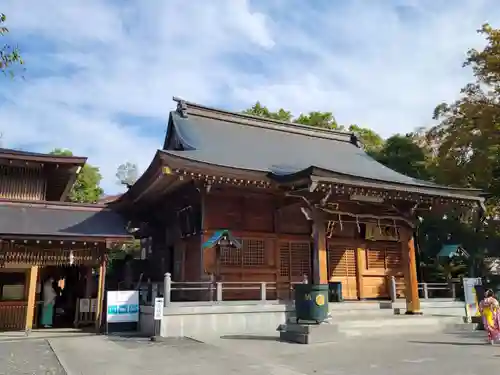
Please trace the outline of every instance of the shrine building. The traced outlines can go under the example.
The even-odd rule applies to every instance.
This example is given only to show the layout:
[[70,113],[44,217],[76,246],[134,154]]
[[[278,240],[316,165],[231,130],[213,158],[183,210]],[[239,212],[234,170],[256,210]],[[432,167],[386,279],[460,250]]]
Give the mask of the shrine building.
[[[42,284],[52,277],[57,283],[61,293],[55,303],[54,326],[66,328],[85,323],[100,327],[106,264],[106,249],[116,242],[130,241],[131,237],[121,216],[102,205],[66,203],[66,199],[87,158],[59,156],[6,149],[0,149],[0,331],[13,330],[29,330],[40,327],[40,313],[43,305]],[[89,302],[86,321],[82,323],[78,308],[79,298],[88,298]]]
[[[173,98],[178,107],[170,113],[163,148],[158,150],[148,168],[133,186],[110,205],[135,223],[148,245],[147,256],[155,279],[162,280],[164,272],[170,272],[174,281],[203,281],[213,277],[218,281],[244,281],[267,282],[277,287],[267,295],[269,299],[286,298],[293,284],[306,278],[314,283],[325,284],[333,281],[342,282],[344,300],[382,299],[390,297],[388,279],[393,276],[401,282],[400,296],[406,297],[409,312],[420,312],[414,239],[418,213],[424,210],[443,210],[451,208],[468,212],[480,212],[484,199],[480,190],[447,187],[405,176],[386,167],[366,154],[356,134],[283,122],[215,109]],[[218,250],[202,246],[216,231],[227,230],[242,244],[240,248],[222,247]],[[243,289],[226,291],[224,299],[252,299],[258,292]]]

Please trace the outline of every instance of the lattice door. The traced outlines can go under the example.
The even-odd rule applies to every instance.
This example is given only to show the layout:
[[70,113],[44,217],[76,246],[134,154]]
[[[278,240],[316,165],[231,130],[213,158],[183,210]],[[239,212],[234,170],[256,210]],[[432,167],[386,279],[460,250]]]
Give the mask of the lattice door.
[[366,251],[367,269],[379,269],[400,271],[402,266],[402,254],[401,247],[399,243],[389,242],[372,243]]
[[305,241],[301,242],[289,242],[282,241],[279,243],[280,257],[280,271],[279,269],[280,290],[279,294],[281,298],[288,298],[291,296],[290,291],[290,282],[301,282],[305,274],[309,279],[311,276],[311,268],[310,243]]
[[356,253],[356,249],[330,243],[328,245],[328,268],[331,281],[338,281],[342,283],[344,299],[357,299],[358,295],[357,286],[357,272]]
[[301,281],[304,275],[311,276],[311,267],[310,242],[280,242],[280,277],[287,277],[294,281]]

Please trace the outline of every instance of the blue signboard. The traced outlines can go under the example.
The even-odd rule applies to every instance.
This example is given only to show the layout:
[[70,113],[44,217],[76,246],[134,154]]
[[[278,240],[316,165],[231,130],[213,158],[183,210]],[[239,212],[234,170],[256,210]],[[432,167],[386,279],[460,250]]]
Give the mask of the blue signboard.
[[133,322],[139,322],[139,291],[107,291],[107,322],[110,323]]

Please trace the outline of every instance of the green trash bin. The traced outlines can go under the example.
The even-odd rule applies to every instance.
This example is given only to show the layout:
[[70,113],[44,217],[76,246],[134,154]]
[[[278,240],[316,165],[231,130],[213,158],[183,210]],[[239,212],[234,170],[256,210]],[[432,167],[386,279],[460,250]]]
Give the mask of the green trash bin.
[[329,302],[343,302],[342,282],[329,282],[329,289],[330,295]]
[[296,319],[297,323],[300,321],[314,321],[319,324],[325,320],[328,316],[328,302],[329,284],[297,284],[295,287],[295,303]]

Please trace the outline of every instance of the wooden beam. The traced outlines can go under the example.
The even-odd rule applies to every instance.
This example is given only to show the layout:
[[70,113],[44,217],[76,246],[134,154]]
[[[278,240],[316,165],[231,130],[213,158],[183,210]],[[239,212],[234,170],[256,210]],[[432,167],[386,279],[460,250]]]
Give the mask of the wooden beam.
[[36,301],[36,289],[38,278],[38,266],[32,266],[29,271],[28,284],[27,303],[26,316],[25,327],[25,331],[28,332],[32,329],[34,317]]
[[401,231],[403,235],[401,237],[402,241],[401,244],[402,248],[403,268],[405,284],[406,314],[413,315],[418,315],[422,314],[420,305],[420,301],[418,288],[417,267],[413,233],[411,229],[403,229],[402,227]]

